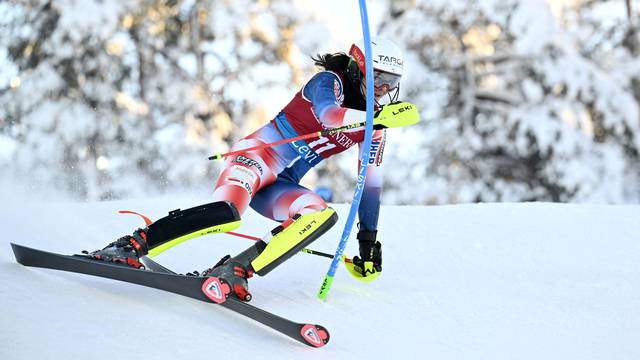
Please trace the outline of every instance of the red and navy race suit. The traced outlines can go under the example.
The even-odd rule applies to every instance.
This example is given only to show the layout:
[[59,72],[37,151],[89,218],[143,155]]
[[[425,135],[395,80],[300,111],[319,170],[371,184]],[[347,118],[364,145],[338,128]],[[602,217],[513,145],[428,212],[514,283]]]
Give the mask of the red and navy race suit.
[[[319,195],[298,184],[303,176],[313,167],[325,159],[342,152],[356,144],[362,145],[365,130],[361,129],[307,140],[303,140],[228,157],[223,171],[218,180],[214,194],[215,200],[229,200],[243,213],[248,205],[261,214],[277,221],[283,221],[298,213],[304,214],[324,209],[328,206]],[[246,148],[344,125],[351,122],[364,120],[364,112],[342,107],[345,94],[341,75],[328,71],[321,71],[306,84],[271,122],[234,145],[233,150]],[[360,229],[373,231],[377,229],[382,183],[380,168],[385,141],[385,130],[375,130],[371,148],[366,150],[372,152],[373,157],[369,166],[359,211]]]

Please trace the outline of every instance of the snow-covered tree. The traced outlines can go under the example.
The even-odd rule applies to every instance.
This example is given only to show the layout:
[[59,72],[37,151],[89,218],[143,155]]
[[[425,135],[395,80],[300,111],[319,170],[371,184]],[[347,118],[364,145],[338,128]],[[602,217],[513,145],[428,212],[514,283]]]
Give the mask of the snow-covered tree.
[[[147,0],[120,2],[113,0],[0,1],[0,165],[5,176],[27,177],[91,200],[158,191],[176,186],[212,186],[220,165],[204,160],[211,151],[226,151],[232,143],[272,118],[313,70],[309,55],[330,50],[326,29],[314,22],[312,14],[300,12],[289,1]],[[385,158],[385,202],[390,203],[434,203],[526,200],[640,202],[640,32],[632,1],[458,0],[378,0],[387,6],[380,33],[393,39],[406,49],[405,72],[401,91],[403,99],[418,103],[425,121],[416,127],[389,130]],[[338,201],[350,199],[356,162],[355,152],[327,162],[310,181],[335,188]]]
[[272,117],[270,99],[264,94],[291,91],[297,80],[293,41],[298,15],[283,1],[178,1],[142,0],[129,2],[89,0],[59,0],[53,1],[7,2],[0,4],[2,35],[0,58],[15,68],[4,84],[0,84],[0,130],[19,142],[12,161],[17,173],[91,199],[119,197],[144,192],[153,192],[168,186],[201,184],[212,185],[216,167],[205,160],[209,152],[226,150],[231,143]]
[[[415,101],[424,111],[425,122],[419,127],[405,130],[403,135],[393,135],[397,142],[388,147],[387,156],[405,164],[404,170],[392,171],[387,178],[386,195],[391,201],[434,203],[477,201],[518,201],[533,200],[617,202],[639,200],[628,190],[637,185],[638,151],[640,147],[640,111],[630,81],[606,70],[602,57],[587,56],[582,40],[571,32],[565,21],[568,14],[555,14],[544,0],[510,1],[477,0],[473,1],[397,1],[390,4],[392,16],[384,24],[383,33],[396,39],[407,49],[407,74],[402,84],[405,98]],[[607,56],[620,50],[614,41],[608,41]],[[596,33],[606,36],[601,28]]]

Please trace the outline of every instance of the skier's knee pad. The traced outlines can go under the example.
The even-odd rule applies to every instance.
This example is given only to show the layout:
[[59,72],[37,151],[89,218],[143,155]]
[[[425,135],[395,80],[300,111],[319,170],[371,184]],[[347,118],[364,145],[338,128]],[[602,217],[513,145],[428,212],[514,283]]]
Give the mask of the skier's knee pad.
[[251,261],[251,265],[256,273],[262,276],[266,274],[309,244],[314,241],[332,227],[337,221],[338,217],[336,212],[332,208],[328,207],[320,211],[303,215],[296,215],[279,226],[272,230],[272,237],[257,257]]
[[149,225],[147,232],[147,243],[149,247],[149,255],[154,256],[176,245],[193,238],[208,234],[231,231],[239,227],[241,222],[239,213],[232,203],[225,201],[219,201],[183,210],[179,209],[169,212],[168,216],[160,219]]

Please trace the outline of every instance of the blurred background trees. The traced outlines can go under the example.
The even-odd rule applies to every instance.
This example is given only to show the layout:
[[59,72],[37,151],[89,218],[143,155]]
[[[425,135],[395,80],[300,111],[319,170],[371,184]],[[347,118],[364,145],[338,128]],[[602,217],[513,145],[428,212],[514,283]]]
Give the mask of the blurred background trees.
[[18,143],[8,163],[18,177],[30,177],[89,199],[115,198],[144,192],[153,193],[172,186],[190,186],[204,182],[214,183],[216,169],[205,157],[214,149],[220,151],[269,118],[261,99],[268,93],[290,93],[299,81],[299,71],[291,54],[292,31],[301,17],[289,8],[286,1],[259,2],[247,1],[172,1],[144,0],[128,2],[87,0],[83,1],[21,1],[2,4],[2,27],[3,61],[11,67],[0,89],[0,131]]
[[[232,143],[271,119],[314,71],[309,55],[344,50],[361,34],[341,34],[302,1],[167,1],[63,0],[57,1],[6,1],[0,4],[0,161],[4,176],[36,181],[88,200],[157,194],[179,188],[212,187],[219,168],[205,159],[210,152],[226,150]],[[379,0],[370,2],[378,15],[373,21],[379,33],[396,41],[406,52],[402,98],[416,103],[423,112],[424,123],[412,128],[389,131],[385,157],[385,204],[434,204],[483,201],[556,201],[621,203],[640,202],[640,37],[637,6],[632,1],[456,0]],[[322,186],[333,188],[335,202],[350,200],[357,160],[354,151],[328,160],[305,182],[309,187]]]
[[[403,84],[406,97],[419,100],[429,121],[421,125],[425,137],[402,145],[405,149],[389,148],[396,158],[412,161],[411,171],[394,172],[395,183],[424,184],[420,201],[430,203],[481,201],[528,201],[532,200],[613,202],[638,201],[640,129],[637,47],[629,46],[639,40],[633,24],[628,21],[624,2],[608,1],[588,1],[554,2],[555,8],[542,1],[454,1],[394,1],[390,11],[394,16],[383,24],[383,32],[399,40],[408,50],[407,67],[412,74]],[[407,202],[415,198],[414,186],[398,193],[399,201]]]

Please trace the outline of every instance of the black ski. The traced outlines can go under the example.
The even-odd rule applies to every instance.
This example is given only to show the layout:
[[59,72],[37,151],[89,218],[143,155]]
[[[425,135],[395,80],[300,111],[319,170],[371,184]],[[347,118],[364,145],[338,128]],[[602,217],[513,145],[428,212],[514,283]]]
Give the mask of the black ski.
[[[80,255],[64,255],[48,252],[11,243],[17,262],[25,266],[39,267],[85,274],[137,284],[178,294],[205,302],[215,303],[206,296],[202,289],[203,285],[208,278],[176,274],[156,263],[153,267],[155,271],[139,270],[127,266],[97,261],[89,259]],[[317,347],[324,346],[329,340],[329,331],[320,325],[297,323],[230,297],[219,305],[259,322],[306,345]]]

